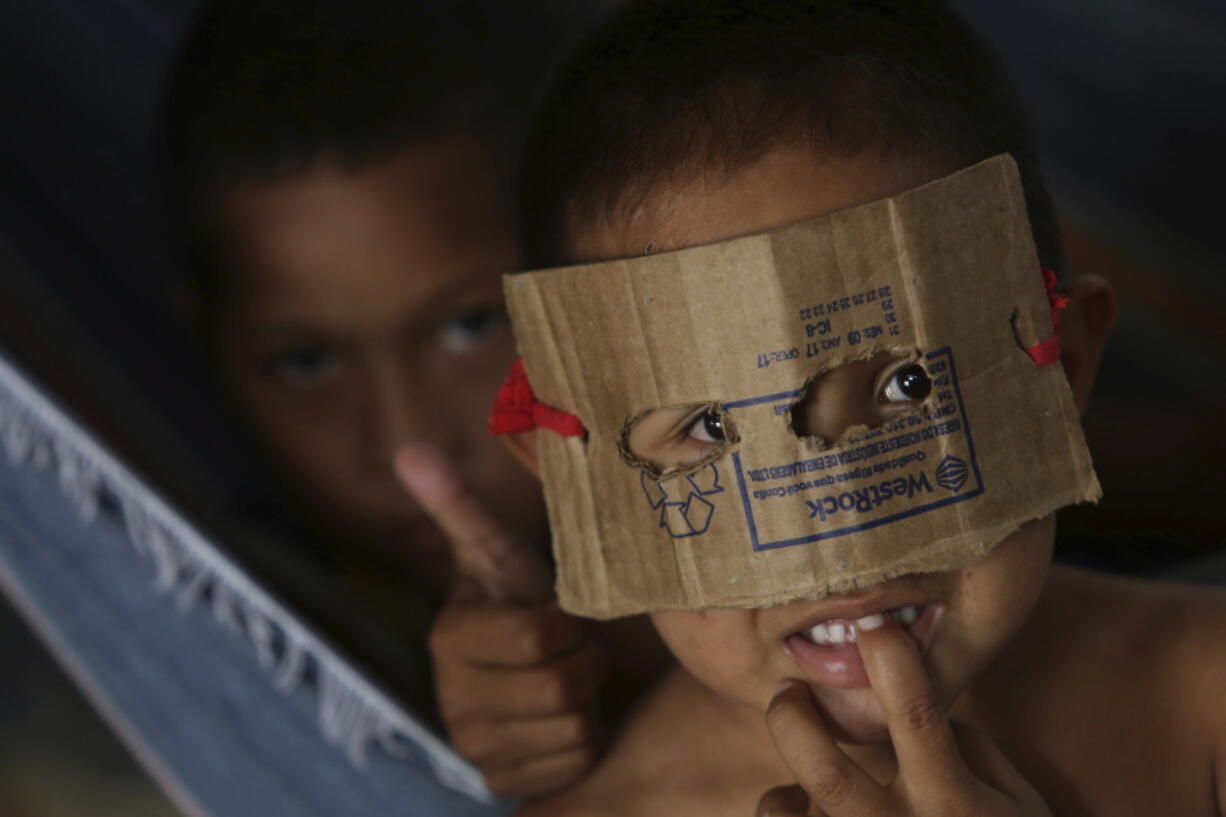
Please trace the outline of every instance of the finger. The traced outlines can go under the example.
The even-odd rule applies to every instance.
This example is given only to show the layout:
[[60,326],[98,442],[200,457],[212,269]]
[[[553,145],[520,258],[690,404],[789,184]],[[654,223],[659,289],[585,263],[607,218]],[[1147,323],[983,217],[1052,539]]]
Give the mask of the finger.
[[857,645],[871,686],[884,712],[901,773],[907,778],[909,788],[917,785],[945,791],[966,772],[949,722],[935,693],[915,640],[888,615],[875,614],[856,621]]
[[755,817],[811,817],[812,813],[809,809],[809,798],[802,787],[795,785],[788,785],[773,788],[767,791],[759,800],[755,813]]
[[569,654],[533,668],[473,668],[464,674],[452,671],[438,677],[437,689],[438,709],[451,729],[466,719],[508,719],[559,715],[580,709],[593,702],[604,676],[605,662],[604,652],[591,643]]
[[447,605],[435,620],[429,633],[429,647],[436,664],[458,661],[479,666],[528,667],[541,664],[576,650],[589,639],[589,625],[583,620],[565,613],[554,605],[514,606],[479,602]]
[[488,599],[496,601],[526,602],[543,601],[551,596],[552,584],[548,570],[538,555],[509,535],[491,518],[462,481],[458,473],[430,445],[414,444],[403,447],[394,458],[395,471],[402,484],[439,526],[448,538],[457,574],[476,582]]
[[534,759],[588,746],[597,747],[602,743],[598,719],[594,707],[555,716],[494,721],[464,721],[450,731],[451,743],[461,755],[483,768],[520,765]]
[[532,798],[542,796],[578,782],[594,765],[599,756],[599,751],[595,747],[585,746],[543,757],[533,758],[520,764],[483,770],[487,785],[494,793],[503,797],[518,798]]
[[839,748],[816,709],[807,686],[799,682],[792,682],[772,699],[767,714],[768,727],[780,755],[814,805],[823,809],[832,817],[856,817],[886,813],[890,797],[885,789],[872,779]]

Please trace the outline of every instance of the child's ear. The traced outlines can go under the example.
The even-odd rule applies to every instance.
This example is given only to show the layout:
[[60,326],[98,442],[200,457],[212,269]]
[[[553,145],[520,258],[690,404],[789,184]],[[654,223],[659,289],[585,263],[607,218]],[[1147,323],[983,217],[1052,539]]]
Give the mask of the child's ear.
[[540,479],[540,470],[537,452],[537,429],[500,435],[499,439],[521,465],[535,477]]
[[1100,276],[1087,275],[1074,278],[1066,294],[1070,297],[1070,302],[1060,317],[1061,362],[1075,399],[1079,412],[1084,412],[1089,400],[1097,370],[1107,341],[1118,315],[1118,306],[1114,289],[1108,281]]

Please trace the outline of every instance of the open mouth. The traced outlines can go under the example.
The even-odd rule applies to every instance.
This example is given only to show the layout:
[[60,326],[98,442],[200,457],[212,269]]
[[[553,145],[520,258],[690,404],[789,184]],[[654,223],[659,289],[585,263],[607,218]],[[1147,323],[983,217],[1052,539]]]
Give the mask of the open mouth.
[[[806,630],[794,634],[806,639],[819,646],[830,647],[856,643],[857,635],[855,621],[835,619],[819,623]],[[928,605],[909,605],[883,611],[910,632],[910,627],[916,624],[923,612],[927,610]]]
[[[830,618],[789,634],[783,641],[784,650],[808,679],[827,686],[843,688],[857,688],[869,686],[869,681],[856,645],[857,635],[854,618]],[[923,653],[931,642],[942,607],[930,603],[894,607],[878,611],[896,621],[915,641]]]

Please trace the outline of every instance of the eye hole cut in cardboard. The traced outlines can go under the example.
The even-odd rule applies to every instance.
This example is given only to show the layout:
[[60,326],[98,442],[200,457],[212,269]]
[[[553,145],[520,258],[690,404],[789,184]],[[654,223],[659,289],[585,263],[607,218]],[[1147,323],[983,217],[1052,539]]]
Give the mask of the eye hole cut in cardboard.
[[740,440],[735,424],[718,403],[670,407],[644,411],[626,419],[619,445],[623,460],[632,467],[641,469],[656,480],[675,478],[699,471],[702,467],[720,458]]
[[[503,284],[527,376],[541,403],[581,418],[586,437],[539,432],[538,452],[553,534],[560,604],[571,612],[600,619],[659,610],[765,606],[855,590],[907,573],[952,570],[977,560],[1019,526],[1071,503],[1096,500],[1100,493],[1053,336],[1053,309],[1033,244],[1016,166],[1009,156],[999,156],[906,193],[772,231],[667,253],[507,276]],[[907,407],[889,416],[861,412],[823,418],[829,385],[872,372],[878,395],[887,390]],[[636,449],[635,431],[659,415],[672,434],[706,431],[712,414],[727,436],[698,448]],[[660,452],[693,455],[669,461]]]
[[[783,421],[789,422],[793,433],[816,449],[828,448],[835,441],[854,438],[908,413],[923,413],[923,401],[931,394],[931,381],[915,353],[905,356],[878,353],[822,371],[808,381]],[[624,459],[629,466],[645,469],[654,479],[669,479],[695,472],[721,457],[740,440],[733,420],[718,404],[650,409],[627,419],[619,445]]]
[[932,393],[932,381],[919,360],[920,352],[903,355],[878,352],[834,368],[824,369],[807,382],[800,397],[788,412],[793,433],[816,449],[822,449],[857,437],[908,414],[922,414],[924,402]]

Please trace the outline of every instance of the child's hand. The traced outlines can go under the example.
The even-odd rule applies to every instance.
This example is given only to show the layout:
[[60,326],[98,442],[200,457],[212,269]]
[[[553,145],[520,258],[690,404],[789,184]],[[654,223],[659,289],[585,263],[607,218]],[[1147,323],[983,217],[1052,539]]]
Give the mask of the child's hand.
[[552,581],[546,565],[530,547],[506,534],[482,508],[449,465],[430,449],[415,446],[399,452],[395,466],[401,480],[450,540],[456,578],[448,600],[433,625],[429,641],[440,713],[454,747],[481,770],[490,789],[507,797],[536,797],[574,782],[597,760],[600,746],[595,697],[604,675],[604,653],[590,636],[587,623],[560,611],[552,601]]
[[800,785],[770,790],[758,803],[758,817],[801,817],[806,814],[845,817],[1050,817],[1050,812],[1036,790],[1017,771],[987,735],[950,722],[936,700],[918,649],[912,639],[886,617],[886,623],[877,630],[857,629],[859,649],[872,686],[884,710],[899,770],[888,786],[876,782],[841,750],[828,732],[805,685],[795,682],[774,696],[766,716],[776,746]]

